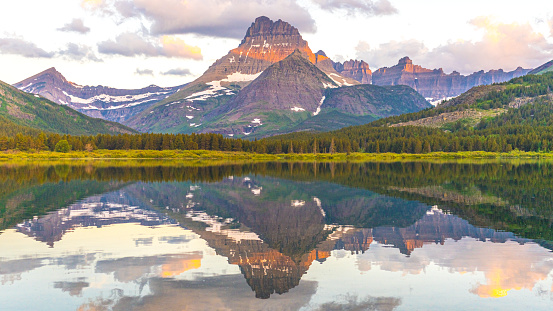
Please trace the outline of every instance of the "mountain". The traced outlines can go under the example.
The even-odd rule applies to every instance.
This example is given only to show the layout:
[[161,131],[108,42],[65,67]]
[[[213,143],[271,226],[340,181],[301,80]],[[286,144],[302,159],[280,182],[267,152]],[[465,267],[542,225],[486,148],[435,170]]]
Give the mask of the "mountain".
[[[328,74],[333,73],[337,74],[330,59],[324,55],[314,54],[300,34],[298,29],[286,22],[281,20],[275,22],[264,16],[256,18],[247,31],[244,38],[238,47],[234,49],[211,65],[203,75],[191,84],[204,83],[209,84],[219,80],[222,86],[237,84],[243,87],[251,82],[263,71],[271,65],[282,60],[297,49],[310,60],[309,61]],[[355,80],[336,76],[337,83],[344,84],[358,84]]]
[[527,74],[542,74],[544,73],[553,71],[553,60],[550,61],[534,69]]
[[[179,133],[212,132],[239,137],[259,137],[299,130],[328,130],[350,125],[360,124],[391,114],[386,111],[415,111],[428,107],[423,98],[415,92],[411,92],[412,99],[392,97],[398,99],[382,103],[370,102],[379,96],[367,95],[377,89],[353,89],[342,93],[354,99],[343,99],[350,105],[365,105],[388,106],[384,109],[361,107],[341,109],[345,105],[338,105],[338,99],[326,110],[324,100],[331,89],[359,85],[357,81],[336,71],[334,64],[322,51],[313,53],[296,28],[281,20],[274,22],[266,17],[259,17],[251,25],[239,46],[217,61],[199,78],[184,87],[178,92],[128,120],[125,124],[142,131]],[[370,70],[365,62],[346,64],[342,71],[351,76],[355,75],[353,67],[366,76]],[[328,123],[328,118],[321,118],[320,115],[336,110],[340,111],[337,122]],[[388,105],[399,106],[390,110]],[[409,107],[401,107],[407,101]],[[409,106],[413,102],[418,103],[414,106]]]
[[506,72],[501,69],[497,70],[491,70],[487,72],[479,71],[467,76],[462,75],[455,71],[450,74],[445,74],[442,68],[430,70],[414,64],[408,56],[400,59],[397,65],[390,67],[383,67],[372,73],[372,83],[376,85],[407,85],[413,88],[430,101],[437,101],[457,96],[465,92],[474,86],[505,82],[514,78],[527,74],[531,70],[518,67],[515,71]]
[[62,74],[52,67],[44,71],[15,84],[15,87],[26,92],[40,95],[48,99],[61,105],[66,105],[89,116],[117,122],[122,122],[147,108],[153,104],[171,95],[179,90],[182,86],[164,88],[153,85],[140,89],[118,89],[102,86],[83,86],[67,81]]
[[64,134],[81,135],[94,135],[100,133],[118,134],[119,133],[137,133],[132,129],[117,123],[89,117],[66,106],[60,105],[38,95],[32,95],[21,91],[5,83],[0,81],[0,129],[4,129],[0,134],[7,135],[17,134],[9,130],[14,126],[18,129],[17,133],[36,133],[41,131]]
[[369,64],[362,60],[361,61],[357,60],[350,60],[343,63],[337,62],[333,63],[333,66],[336,71],[343,76],[354,79],[363,84],[372,84],[372,72],[369,67]]
[[339,87],[332,79],[309,61],[301,51],[297,49],[286,58],[270,66],[257,78],[224,105],[210,113],[210,115],[218,116],[216,123],[211,127],[217,130],[224,131],[228,134],[237,134],[250,135],[255,128],[265,125],[261,131],[267,132],[281,131],[300,120],[306,119],[311,115],[317,115],[321,110],[321,106],[325,98],[325,89]]

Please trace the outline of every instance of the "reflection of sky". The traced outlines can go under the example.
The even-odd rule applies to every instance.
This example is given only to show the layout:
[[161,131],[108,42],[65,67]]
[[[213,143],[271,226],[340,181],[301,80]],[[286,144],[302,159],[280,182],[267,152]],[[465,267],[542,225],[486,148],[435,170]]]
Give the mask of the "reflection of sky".
[[[191,231],[175,226],[146,227],[136,224],[119,224],[113,226],[78,228],[66,233],[61,241],[57,242],[54,248],[26,236],[13,230],[7,230],[0,237],[0,244],[3,250],[0,256],[0,305],[2,310],[48,310],[55,306],[55,310],[75,310],[84,303],[98,298],[113,299],[121,296],[142,297],[152,293],[149,283],[149,279],[166,278],[188,280],[228,274],[233,275],[240,275],[239,267],[228,265],[226,258],[219,256]],[[35,295],[41,299],[28,299]],[[137,241],[150,241],[147,243],[137,243]]]
[[[427,244],[406,256],[397,249],[373,242],[368,251],[362,254],[355,254],[342,250],[336,250],[323,262],[314,262],[298,286],[283,295],[274,295],[268,300],[256,299],[236,265],[228,264],[227,258],[221,257],[193,232],[177,226],[146,227],[135,224],[118,224],[113,226],[78,228],[69,232],[52,248],[13,230],[7,230],[0,237],[0,244],[5,251],[0,255],[0,302],[3,310],[48,310],[55,305],[57,310],[76,310],[79,306],[91,309],[103,306],[142,310],[170,309],[185,305],[191,310],[202,310],[209,307],[227,307],[231,310],[271,310],[290,309],[319,310],[356,308],[361,309],[396,310],[431,309],[466,310],[510,309],[514,306],[535,310],[548,310],[553,301],[551,296],[553,259],[549,251],[533,243],[520,244],[512,241],[501,243],[482,242],[471,238],[465,238],[459,241],[448,240],[443,244]],[[35,295],[42,298],[36,300],[28,298]]]
[[318,280],[318,290],[310,302],[311,307],[330,302],[347,302],[348,297],[364,297],[368,294],[373,296],[398,297],[402,303],[396,310],[427,310],[431,309],[448,310],[512,310],[514,305],[519,310],[523,305],[526,310],[549,310],[553,304],[552,286],[553,282],[553,257],[549,251],[536,244],[530,243],[523,245],[511,241],[504,243],[481,242],[471,238],[465,238],[459,241],[447,240],[444,245],[428,244],[412,253],[410,257],[400,254],[397,249],[374,243],[366,253],[357,255],[341,250],[333,251],[332,256],[322,264],[314,264],[302,280]]

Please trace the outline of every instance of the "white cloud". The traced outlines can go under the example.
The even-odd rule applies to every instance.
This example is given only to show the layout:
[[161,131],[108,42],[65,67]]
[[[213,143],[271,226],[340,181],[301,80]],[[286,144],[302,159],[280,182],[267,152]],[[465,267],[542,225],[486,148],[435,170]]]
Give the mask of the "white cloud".
[[82,61],[86,61],[101,62],[102,60],[98,58],[91,48],[91,47],[83,45],[79,45],[74,43],[68,43],[65,49],[59,51],[58,54],[70,60]]
[[553,58],[553,46],[543,34],[535,32],[530,24],[508,23],[499,23],[487,17],[479,17],[469,21],[475,28],[483,32],[482,38],[477,41],[452,41],[429,50],[421,40],[390,41],[373,48],[367,42],[360,42],[357,47],[357,57],[364,60],[370,64],[372,68],[388,67],[396,64],[398,59],[404,56],[409,56],[414,63],[430,69],[443,67],[448,73],[454,70],[464,73],[470,73],[481,70],[500,69],[512,70],[519,66],[530,68],[537,66]]
[[98,49],[100,53],[107,54],[120,55],[129,57],[140,56],[150,56],[154,57],[158,56],[167,57],[185,58],[198,60],[202,60],[201,48],[188,45],[182,40],[173,36],[164,36],[160,39],[150,38],[146,38],[134,33],[127,32],[116,37],[115,40],[109,40],[98,43]]
[[187,76],[191,76],[193,75],[189,69],[179,68],[174,68],[176,69],[171,69],[167,71],[160,73],[163,75],[169,75],[186,77]]
[[311,1],[323,9],[332,12],[338,10],[346,10],[350,14],[360,13],[372,16],[388,15],[397,14],[398,10],[387,0],[379,0],[375,1],[369,0],[313,0]]
[[68,32],[75,32],[79,33],[84,34],[88,33],[90,30],[90,28],[85,26],[83,21],[81,20],[83,19],[73,19],[71,22],[66,24],[62,27],[57,30]]
[[265,0],[245,0],[241,1],[223,0],[189,0],[185,1],[177,0],[90,0],[83,4],[83,7],[111,15],[115,11],[124,18],[144,18],[152,23],[150,30],[153,35],[182,34],[196,34],[215,37],[242,38],[249,25],[259,16],[267,16],[274,20],[281,19],[290,23],[303,32],[316,32],[315,22],[306,8],[302,7],[294,0],[283,0],[279,1]]
[[41,48],[37,47],[36,44],[24,40],[19,38],[0,38],[0,54],[12,54],[30,58],[52,58],[55,53],[47,52]]
[[136,75],[141,75],[154,76],[154,74],[153,70],[149,69],[141,69],[137,68],[135,72]]

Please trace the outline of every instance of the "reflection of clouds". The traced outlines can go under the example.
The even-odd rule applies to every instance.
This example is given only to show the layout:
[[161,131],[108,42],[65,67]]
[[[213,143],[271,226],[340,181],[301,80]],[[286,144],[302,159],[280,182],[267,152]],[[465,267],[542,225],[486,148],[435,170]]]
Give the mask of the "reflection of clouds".
[[26,259],[15,260],[7,261],[0,261],[0,275],[19,274],[25,272],[30,271],[43,266],[42,259],[38,258],[28,258]]
[[357,310],[362,310],[369,311],[373,310],[386,311],[392,311],[401,304],[401,299],[393,297],[374,297],[368,296],[362,299],[354,295],[346,295],[343,302],[339,301],[334,301],[322,304],[314,309],[312,310],[323,311],[334,311]]
[[503,297],[511,290],[519,290],[523,289],[532,290],[538,282],[546,279],[553,269],[553,260],[550,252],[536,244],[532,243],[520,244],[513,241],[502,243],[483,242],[470,238],[465,238],[459,241],[448,240],[442,245],[431,244],[416,250],[409,257],[399,254],[397,250],[388,248],[379,244],[371,245],[370,251],[358,256],[357,263],[359,271],[368,271],[377,266],[382,270],[393,272],[402,272],[406,274],[420,274],[432,263],[448,269],[450,273],[483,273],[486,281],[475,285],[471,292],[482,297]]
[[161,279],[150,279],[149,284],[153,294],[143,297],[125,297],[121,299],[113,306],[113,310],[125,310],[150,311],[159,310],[161,305],[166,310],[188,310],[193,311],[198,310],[269,310],[298,310],[303,306],[307,305],[311,297],[316,291],[318,283],[311,281],[302,281],[299,286],[295,287],[289,295],[275,295],[268,299],[257,299],[241,274],[218,277],[216,278],[202,278],[192,281]]
[[181,258],[180,256],[171,258],[166,261],[162,266],[162,270],[161,275],[164,278],[169,278],[177,276],[187,271],[200,268],[201,264],[202,257],[200,252],[200,254],[196,254],[191,256],[193,258]]
[[133,282],[148,277],[174,277],[186,271],[199,268],[201,265],[202,253],[196,251],[195,253],[174,255],[169,255],[142,257],[131,257],[112,260],[106,260],[97,262],[96,267],[96,272],[109,274],[113,273],[115,279],[121,282]]
[[64,292],[68,292],[71,296],[81,296],[82,294],[82,290],[90,285],[87,281],[86,283],[84,278],[80,278],[80,279],[74,282],[55,282],[54,284],[54,288],[56,288],[60,289]]

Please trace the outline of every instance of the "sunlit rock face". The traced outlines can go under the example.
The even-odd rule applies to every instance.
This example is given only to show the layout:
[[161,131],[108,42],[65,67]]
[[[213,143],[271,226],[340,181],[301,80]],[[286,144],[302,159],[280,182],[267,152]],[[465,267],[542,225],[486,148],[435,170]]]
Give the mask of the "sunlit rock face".
[[280,20],[275,22],[266,17],[262,16],[257,18],[248,29],[245,36],[238,47],[230,51],[228,54],[217,61],[208,69],[202,78],[205,82],[224,78],[233,73],[240,73],[244,75],[253,75],[261,72],[272,64],[282,60],[292,53],[297,49],[314,64],[321,68],[324,71],[334,72],[330,59],[323,55],[314,54],[307,43],[302,37],[297,28],[284,21]]
[[442,68],[430,70],[414,64],[410,57],[404,57],[394,66],[381,68],[372,73],[372,83],[376,85],[407,85],[418,91],[421,95],[430,100],[438,100],[457,96],[465,92],[475,86],[503,82],[527,74],[531,69],[524,69],[520,67],[513,71],[506,72],[501,69],[497,70],[491,70],[487,72],[479,71],[466,76],[455,71],[450,74],[445,74]]
[[333,64],[336,71],[340,73],[342,76],[354,79],[364,84],[372,84],[372,72],[369,66],[369,64],[362,60],[361,61],[357,60],[350,60],[342,63],[338,62]]

